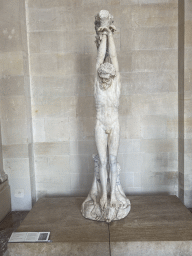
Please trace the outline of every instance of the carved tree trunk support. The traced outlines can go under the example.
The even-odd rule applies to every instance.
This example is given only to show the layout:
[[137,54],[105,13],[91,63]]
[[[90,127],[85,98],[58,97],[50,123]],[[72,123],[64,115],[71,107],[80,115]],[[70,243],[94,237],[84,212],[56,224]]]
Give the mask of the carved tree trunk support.
[[[100,201],[102,194],[102,186],[100,176],[100,169],[101,165],[99,155],[92,155],[95,163],[94,173],[94,177],[91,189],[85,201],[83,202],[81,210],[83,217],[93,220],[110,222],[114,220],[119,220],[126,217],[131,209],[131,205],[129,199],[127,199],[123,191],[120,181],[119,175],[121,169],[119,163],[117,163],[117,176],[115,190],[115,195],[118,202],[121,202],[115,207],[111,206],[110,201],[111,196],[110,194],[111,190],[110,177],[111,176],[110,171],[109,160],[108,158],[107,169],[108,176],[107,181],[107,192],[108,196],[107,201],[107,207],[102,209]],[[95,19],[96,41],[96,45],[98,50],[102,39],[102,32],[98,31],[100,27],[105,27],[109,28],[113,22],[113,16],[107,11],[100,11],[100,13],[96,15]],[[108,50],[108,47],[106,47],[106,54],[105,52],[104,62],[110,62],[110,58]],[[105,131],[108,133],[108,130]]]

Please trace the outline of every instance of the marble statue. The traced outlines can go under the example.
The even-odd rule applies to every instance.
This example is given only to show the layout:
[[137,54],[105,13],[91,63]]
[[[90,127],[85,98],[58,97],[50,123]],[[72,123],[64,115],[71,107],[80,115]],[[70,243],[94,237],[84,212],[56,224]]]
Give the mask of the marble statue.
[[113,220],[118,220],[126,217],[130,210],[131,206],[130,202],[126,197],[121,186],[119,176],[120,170],[120,166],[117,162],[117,157],[119,144],[120,130],[118,115],[118,110],[121,84],[120,79],[119,68],[113,34],[116,29],[113,23],[113,17],[107,10],[101,10],[95,17],[96,42],[97,48],[96,77],[94,87],[94,94],[95,98],[97,115],[96,116],[95,137],[98,153],[98,155],[93,155],[95,166],[93,184],[88,196],[82,205],[82,213],[84,217],[94,220],[110,222]]

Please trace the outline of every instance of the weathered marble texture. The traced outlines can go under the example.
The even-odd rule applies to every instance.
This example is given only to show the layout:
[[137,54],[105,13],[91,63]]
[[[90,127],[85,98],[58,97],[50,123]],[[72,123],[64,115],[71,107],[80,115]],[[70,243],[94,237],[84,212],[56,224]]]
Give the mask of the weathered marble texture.
[[[100,221],[104,221],[111,222],[107,220],[110,218],[113,220],[118,220],[127,216],[131,208],[131,206],[130,202],[126,197],[123,191],[120,181],[120,176],[119,178],[121,168],[120,167],[119,163],[117,163],[117,170],[118,174],[116,184],[116,195],[118,199],[118,200],[126,202],[126,204],[121,209],[121,207],[117,209],[113,207],[110,207],[110,202],[108,198],[108,206],[106,210],[104,211],[101,210],[99,201],[101,197],[102,191],[101,183],[100,178],[99,172],[100,170],[100,165],[99,156],[97,155],[93,155],[94,163],[95,161],[94,178],[92,186],[92,187],[86,199],[83,203],[82,206],[82,210],[81,210],[84,217],[90,219]],[[110,181],[108,177],[107,184],[107,190],[110,195]],[[109,163],[107,166],[108,172],[109,174]]]
[[119,101],[121,85],[117,55],[113,35],[116,29],[113,23],[113,17],[107,10],[101,10],[95,17],[96,42],[97,50],[96,73],[94,88],[94,92],[96,107],[96,115],[95,138],[98,154],[99,155],[93,157],[95,162],[95,170],[93,184],[88,196],[82,206],[82,213],[84,217],[94,220],[110,222],[113,220],[118,220],[127,216],[131,208],[131,203],[126,197],[121,186],[119,174],[120,172],[120,166],[117,162],[117,157],[119,145],[120,133],[120,129],[118,113]]

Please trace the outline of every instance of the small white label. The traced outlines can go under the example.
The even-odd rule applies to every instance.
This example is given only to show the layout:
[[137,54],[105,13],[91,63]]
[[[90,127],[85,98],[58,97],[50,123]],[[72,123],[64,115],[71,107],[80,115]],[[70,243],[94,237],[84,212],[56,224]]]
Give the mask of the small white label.
[[13,232],[9,240],[10,243],[14,243],[29,242],[51,242],[47,239],[49,239],[50,232]]

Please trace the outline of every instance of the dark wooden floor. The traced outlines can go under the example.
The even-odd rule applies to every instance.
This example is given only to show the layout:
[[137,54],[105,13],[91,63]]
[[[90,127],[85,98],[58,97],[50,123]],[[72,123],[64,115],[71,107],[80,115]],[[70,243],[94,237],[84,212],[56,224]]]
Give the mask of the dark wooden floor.
[[[3,256],[5,253],[7,249],[7,243],[12,233],[13,232],[17,229],[28,213],[28,211],[14,211],[16,212],[11,212],[6,216],[2,222],[0,222],[0,256]],[[188,208],[191,212],[192,214],[192,208]]]

